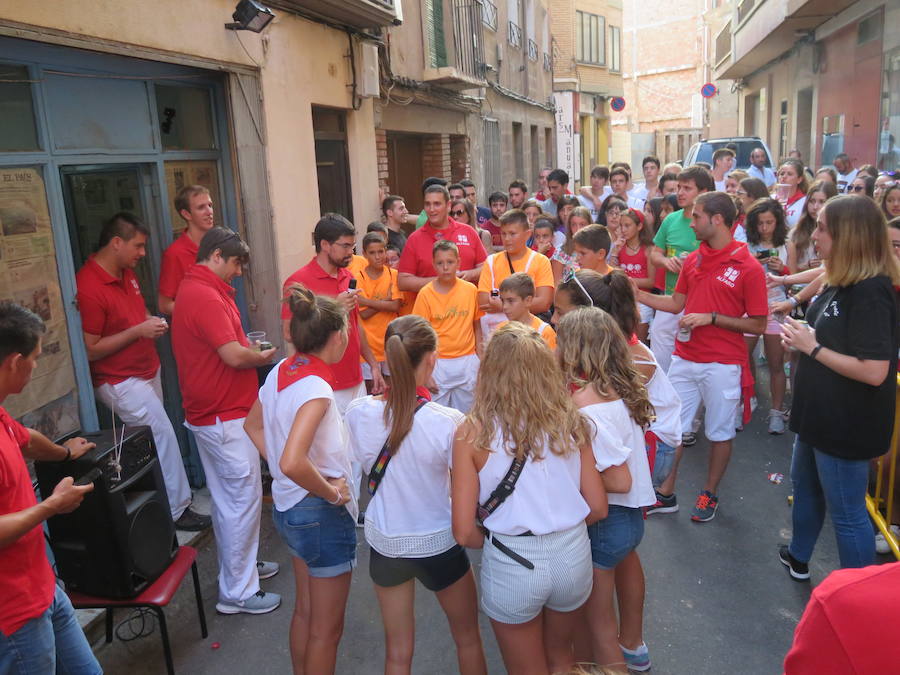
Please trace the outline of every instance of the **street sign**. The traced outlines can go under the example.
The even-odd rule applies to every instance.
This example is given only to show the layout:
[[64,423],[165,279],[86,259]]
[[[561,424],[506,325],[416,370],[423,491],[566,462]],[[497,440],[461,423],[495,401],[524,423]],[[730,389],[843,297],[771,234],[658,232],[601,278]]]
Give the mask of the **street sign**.
[[611,99],[610,106],[614,112],[620,112],[625,109],[626,104],[626,100],[622,97],[615,97]]
[[701,95],[705,98],[710,98],[714,96],[719,92],[715,84],[711,83],[707,83],[702,86],[700,91]]

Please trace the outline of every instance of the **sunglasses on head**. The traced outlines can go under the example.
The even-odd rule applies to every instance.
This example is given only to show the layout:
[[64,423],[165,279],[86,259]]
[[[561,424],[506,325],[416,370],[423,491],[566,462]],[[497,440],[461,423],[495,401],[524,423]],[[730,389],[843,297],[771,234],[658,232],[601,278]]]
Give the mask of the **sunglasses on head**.
[[570,281],[574,281],[585,297],[592,308],[594,306],[593,299],[582,284],[578,278],[574,267],[569,266],[565,270],[562,279],[563,283],[567,283]]

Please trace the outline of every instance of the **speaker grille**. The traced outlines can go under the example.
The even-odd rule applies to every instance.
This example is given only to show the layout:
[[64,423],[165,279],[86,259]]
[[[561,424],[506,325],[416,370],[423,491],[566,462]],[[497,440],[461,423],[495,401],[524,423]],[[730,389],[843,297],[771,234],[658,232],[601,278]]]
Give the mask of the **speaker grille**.
[[152,580],[165,571],[172,558],[171,546],[161,544],[171,537],[171,516],[167,509],[158,501],[152,500],[141,505],[133,514],[128,533],[128,543],[134,565],[134,571],[145,578]]

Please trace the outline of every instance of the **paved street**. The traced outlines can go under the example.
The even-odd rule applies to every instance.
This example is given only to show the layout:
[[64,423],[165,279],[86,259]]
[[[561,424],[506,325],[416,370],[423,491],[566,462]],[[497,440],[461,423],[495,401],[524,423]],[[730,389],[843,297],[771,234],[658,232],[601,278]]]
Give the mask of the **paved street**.
[[[707,525],[690,522],[687,508],[699,486],[706,463],[706,440],[689,449],[680,480],[681,512],[650,517],[640,551],[647,575],[646,636],[656,675],[741,673],[752,674],[780,673],[781,663],[808,597],[808,586],[791,581],[777,558],[777,545],[787,539],[789,529],[788,482],[776,486],[766,480],[769,472],[789,473],[790,436],[772,437],[765,432],[765,412],[762,400],[753,423],[738,436],[735,454],[721,490],[722,503],[717,517]],[[215,555],[211,539],[201,549],[200,564],[210,637],[200,641],[190,582],[185,583],[168,612],[177,672],[196,675],[227,672],[239,674],[290,673],[287,635],[294,593],[289,558],[272,527],[267,508],[263,518],[261,550],[266,558],[279,561],[284,569],[277,577],[263,582],[264,588],[284,594],[286,603],[274,613],[263,616],[222,616],[215,614]],[[337,673],[352,675],[380,672],[383,661],[383,641],[379,612],[367,570],[367,547],[360,545],[359,566],[354,577],[344,638],[340,648]],[[417,640],[414,673],[455,673],[454,649],[444,617],[433,596],[419,586]],[[107,672],[139,675],[165,672],[158,631],[146,639],[99,647],[99,659]],[[816,584],[837,564],[831,527],[826,526],[811,569]],[[505,672],[487,620],[482,619],[482,629],[491,674]]]

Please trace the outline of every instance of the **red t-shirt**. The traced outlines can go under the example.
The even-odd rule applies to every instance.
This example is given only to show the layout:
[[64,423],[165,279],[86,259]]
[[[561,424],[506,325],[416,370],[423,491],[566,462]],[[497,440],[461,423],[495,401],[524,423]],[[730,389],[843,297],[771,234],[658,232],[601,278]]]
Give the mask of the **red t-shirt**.
[[[133,271],[129,269],[123,270],[121,279],[114,278],[91,257],[76,275],[77,297],[84,332],[105,337],[119,333],[146,320],[148,312],[136,278]],[[105,383],[116,384],[132,377],[150,379],[154,377],[160,364],[153,340],[148,338],[139,338],[117,352],[90,363],[93,385],[97,387]]]
[[484,223],[482,227],[491,235],[492,243],[495,246],[502,246],[502,239],[499,225],[494,224],[494,220],[489,220]]
[[255,368],[237,369],[225,364],[216,349],[235,340],[245,347],[249,344],[242,326],[240,314],[234,300],[235,290],[204,265],[196,265],[188,270],[179,288],[179,296],[172,317],[172,346],[178,369],[179,382],[187,421],[195,426],[207,426],[215,424],[217,418],[224,421],[245,417],[256,399],[258,390],[258,378]]
[[449,226],[442,230],[436,230],[428,222],[410,235],[405,246],[398,265],[398,271],[420,277],[436,277],[436,272],[433,265],[433,247],[436,241],[443,239],[453,242],[459,248],[460,260],[459,269],[463,271],[469,270],[484,262],[487,254],[478,234],[471,226],[449,219]]
[[180,284],[187,270],[195,264],[198,251],[198,246],[189,236],[186,229],[166,250],[163,255],[158,290],[161,295],[174,299],[177,293]]
[[[42,524],[38,524],[14,542],[0,549],[0,631],[8,637],[23,626],[26,622],[43,614],[51,604],[55,589],[55,577],[46,555]],[[37,502],[22,450],[29,442],[29,432],[0,406],[0,515],[6,515],[34,507]]]
[[636,254],[629,254],[626,248],[619,252],[618,258],[619,262],[619,268],[623,270],[629,277],[639,279],[644,279],[648,278],[648,264],[646,247],[641,246]]
[[[337,391],[359,385],[362,381],[360,362],[361,353],[359,331],[359,316],[358,309],[354,309],[348,317],[348,345],[342,358],[338,363],[330,365],[333,375],[333,389]],[[300,268],[285,281],[283,288],[285,291],[292,283],[299,283],[317,294],[334,297],[347,290],[353,275],[345,268],[338,268],[337,276],[333,277],[322,268],[314,257],[306,266]],[[292,314],[286,302],[282,307],[282,319],[289,320]],[[409,241],[405,250],[409,247]]]
[[[712,249],[704,242],[686,258],[674,290],[686,296],[684,314],[716,312],[729,317],[768,316],[768,300],[765,276],[762,268],[749,252],[746,244],[732,240],[724,249]],[[688,342],[676,341],[675,355],[686,360],[702,363],[746,364],[747,350],[742,334],[712,325],[695,327]]]
[[888,673],[900,660],[900,642],[897,638],[897,627],[900,622],[900,563],[894,563],[834,571],[814,590],[795,632],[793,645],[784,662],[784,675],[868,673]]

